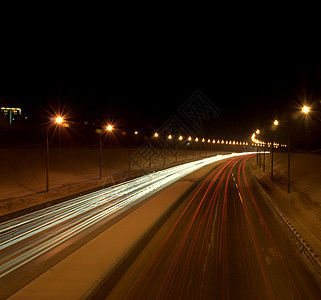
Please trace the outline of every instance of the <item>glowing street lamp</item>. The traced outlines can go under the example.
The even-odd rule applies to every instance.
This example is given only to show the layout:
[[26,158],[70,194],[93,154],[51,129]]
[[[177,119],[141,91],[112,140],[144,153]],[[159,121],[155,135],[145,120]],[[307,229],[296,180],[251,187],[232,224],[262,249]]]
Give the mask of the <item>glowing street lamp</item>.
[[302,108],[302,112],[305,114],[309,114],[310,110],[311,109],[307,106],[303,106]]
[[99,175],[99,179],[102,179],[102,157],[103,159],[102,154],[103,147],[102,138],[104,133],[112,132],[114,130],[113,125],[109,124],[105,127],[105,131],[101,132],[100,135],[100,164]]
[[51,127],[51,125],[54,125],[58,126],[62,124],[64,120],[62,116],[56,116],[54,119],[54,120],[53,124],[52,124],[47,128],[46,137],[46,192],[50,191],[49,190],[49,130]]
[[156,138],[158,137],[158,133],[156,131],[154,134],[155,139]]
[[[271,179],[273,182],[273,170],[274,154],[273,156],[274,148],[274,136],[273,134],[273,138],[271,146]],[[280,125],[279,124],[279,121],[278,120],[274,120],[273,124],[276,126]]]
[[58,124],[62,124],[63,122],[63,117],[59,116],[58,115],[55,119],[55,123]]

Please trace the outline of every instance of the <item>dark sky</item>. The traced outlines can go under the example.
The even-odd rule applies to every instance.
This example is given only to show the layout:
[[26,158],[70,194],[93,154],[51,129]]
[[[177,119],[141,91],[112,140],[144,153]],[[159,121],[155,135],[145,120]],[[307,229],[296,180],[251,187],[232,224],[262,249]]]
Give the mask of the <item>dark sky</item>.
[[122,126],[141,126],[157,128],[169,117],[176,114],[178,109],[195,91],[200,90],[220,109],[220,116],[203,125],[205,134],[225,135],[237,137],[247,136],[258,126],[262,126],[285,111],[295,109],[295,103],[306,95],[311,103],[320,100],[321,72],[321,57],[314,45],[317,41],[302,44],[303,31],[270,28],[268,24],[260,28],[256,28],[257,24],[251,23],[242,26],[236,23],[222,28],[215,25],[205,31],[198,27],[178,25],[174,28],[162,28],[161,24],[156,26],[145,24],[128,26],[119,31],[114,30],[98,31],[85,31],[85,26],[69,29],[59,34],[53,30],[45,35],[29,35],[22,33],[16,42],[1,51],[1,70],[0,93],[1,105],[10,105],[10,102],[22,106],[28,111],[66,104],[74,119],[91,120],[109,118],[119,121]]

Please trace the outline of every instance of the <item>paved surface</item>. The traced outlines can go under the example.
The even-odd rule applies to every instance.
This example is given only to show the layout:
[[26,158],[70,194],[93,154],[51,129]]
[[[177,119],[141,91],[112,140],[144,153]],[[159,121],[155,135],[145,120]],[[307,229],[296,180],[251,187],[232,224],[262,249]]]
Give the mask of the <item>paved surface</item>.
[[[15,292],[10,298],[15,299],[78,299],[95,285],[100,279],[131,247],[156,221],[192,187],[212,169],[214,165],[210,164],[187,176],[148,199],[121,214],[115,218],[103,220],[74,237],[57,246],[51,250],[0,278],[0,298],[5,298]],[[83,204],[90,206],[95,210],[106,212],[105,208],[101,210],[98,205],[92,205],[86,199]],[[10,257],[10,259],[2,261],[13,266],[9,261],[13,258],[9,252],[3,251],[3,258]],[[83,210],[77,204],[74,208],[78,211]],[[146,182],[148,187],[152,182],[149,177]],[[31,233],[31,237],[25,236],[27,241],[33,241]],[[41,212],[34,215],[39,217],[43,221]],[[140,185],[136,184],[136,195],[137,189],[141,191]],[[100,201],[97,193],[93,199]],[[13,247],[14,251],[19,251],[19,247]],[[167,173],[164,178],[168,181],[169,177]],[[18,257],[24,254],[21,250]],[[174,175],[180,176],[175,170]],[[49,232],[45,231],[43,238]],[[72,202],[64,204],[70,206]],[[112,205],[118,202],[112,201]],[[61,213],[66,212],[65,208]],[[23,226],[23,222],[18,224]],[[52,233],[56,233],[54,228]],[[27,246],[27,242],[23,246]]]
[[[47,271],[14,294],[11,299],[79,299],[85,297],[96,299],[104,298],[113,299],[228,299],[321,299],[321,294],[313,279],[300,262],[260,196],[253,187],[246,165],[247,158],[239,157],[205,167],[171,186],[112,225],[98,236],[58,263],[48,263],[53,252],[46,254],[40,264],[30,264],[25,274],[19,274],[18,282],[21,289],[21,277],[30,281],[30,272],[45,267]],[[158,219],[178,200],[178,203],[156,231],[145,231]],[[124,261],[120,260],[132,245],[136,245],[134,250]],[[190,189],[205,175],[204,180],[197,185],[194,191]],[[181,198],[189,188],[189,195]],[[101,282],[95,290],[95,282]],[[1,278],[0,287],[5,287]],[[63,249],[54,248],[57,253]]]
[[228,161],[216,168],[192,194],[188,197],[132,263],[119,269],[124,274],[117,284],[111,280],[107,280],[92,296],[93,299],[105,298],[110,299],[321,299],[321,293],[314,281],[294,252],[282,230],[278,226],[265,203],[253,186],[246,162],[249,158],[241,158]]

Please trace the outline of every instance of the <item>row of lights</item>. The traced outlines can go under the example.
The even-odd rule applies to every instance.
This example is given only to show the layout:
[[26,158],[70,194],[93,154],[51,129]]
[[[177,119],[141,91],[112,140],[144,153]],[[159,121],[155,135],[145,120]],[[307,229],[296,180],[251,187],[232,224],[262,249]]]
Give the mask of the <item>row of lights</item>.
[[[261,141],[255,138],[256,134],[260,134],[260,130],[258,128],[255,133],[253,133],[251,138],[253,142],[252,145],[253,146],[257,145],[258,146],[262,146],[266,145],[269,147],[271,147],[271,142],[266,143],[263,141]],[[310,107],[309,107],[305,105],[301,109],[302,113],[306,114],[307,116],[310,112]],[[287,147],[287,145],[285,144],[281,144],[281,145],[277,143],[273,143],[273,146],[276,148],[280,147],[279,146],[283,147]],[[279,121],[278,120],[274,120],[273,125],[277,126],[279,125]]]
[[[219,144],[239,145],[248,145],[248,142],[240,141],[224,140],[222,139],[223,140],[216,139],[218,140],[212,139],[214,140],[208,139],[207,140],[208,143]],[[55,119],[55,123],[58,124],[63,124],[64,120],[63,117],[59,116],[58,115]],[[105,127],[105,131],[111,132],[115,128],[110,124]],[[198,143],[199,139],[197,136],[195,139],[190,136],[186,139],[190,142],[194,141]],[[167,136],[167,139],[171,140],[175,138],[171,134]],[[178,138],[179,141],[183,141],[185,139],[184,138],[181,134]],[[155,139],[159,137],[159,133],[155,132],[154,135]],[[204,137],[200,141],[204,143],[206,141]],[[136,135],[138,135],[139,134],[138,130],[133,133]]]
[[[260,134],[260,130],[258,128],[254,134],[253,132],[251,139],[253,143],[252,142],[252,146],[258,146],[262,147],[264,146],[271,147],[272,143],[271,142],[267,142],[261,141],[257,139],[256,138],[256,134]],[[274,148],[283,147],[287,147],[287,145],[285,144],[274,143],[276,142],[273,143]],[[278,125],[278,121],[276,119],[273,124],[277,126]]]
[[[207,143],[220,144],[240,145],[248,145],[248,142],[235,141],[227,140],[222,140],[216,139],[218,140],[212,139],[214,140],[208,139],[207,139]],[[200,140],[198,137],[194,138],[193,139],[190,135],[186,140],[190,142],[194,141],[197,142]],[[167,139],[171,140],[174,139],[173,135],[169,135],[168,134]],[[179,141],[183,141],[184,139],[184,137],[180,135],[178,138]],[[153,136],[157,138],[160,135],[156,132]],[[202,137],[201,142],[205,143],[206,141],[206,139]]]
[[[55,123],[58,124],[63,124],[64,120],[62,116],[57,116],[55,119]],[[247,142],[243,142],[227,141],[225,143],[228,144],[234,144],[239,145],[237,144],[244,145],[248,145],[248,143]],[[310,110],[311,109],[307,106],[303,106],[302,108],[302,112],[305,114],[309,114]],[[111,131],[113,130],[113,126],[110,124],[106,126],[106,131],[112,132]],[[278,126],[280,121],[276,120],[272,123],[276,126]],[[156,132],[154,135],[156,138],[160,135]],[[173,138],[172,135],[168,135],[168,139],[172,139]],[[183,140],[183,136],[179,136],[178,140]],[[257,129],[256,134],[258,134],[260,133],[259,129]],[[138,131],[134,131],[135,135],[139,134],[138,133]],[[192,141],[192,139],[190,136],[187,140]],[[203,137],[202,142],[205,142],[205,140]],[[222,139],[221,143],[224,144],[224,139],[223,141]],[[199,138],[195,138],[196,143],[198,139]],[[210,143],[210,139],[208,139],[208,143]],[[217,143],[220,143],[219,139],[218,141],[217,139]],[[213,143],[215,143],[215,140],[213,140]]]

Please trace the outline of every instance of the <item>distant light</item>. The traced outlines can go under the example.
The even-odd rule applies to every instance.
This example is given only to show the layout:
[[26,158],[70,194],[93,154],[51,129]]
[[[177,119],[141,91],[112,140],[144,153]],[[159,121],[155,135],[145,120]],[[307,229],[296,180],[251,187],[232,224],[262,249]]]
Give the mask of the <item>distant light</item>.
[[183,138],[182,136],[179,136],[179,137],[180,142]]
[[310,112],[310,108],[308,106],[304,106],[302,107],[302,111],[304,114],[308,114]]
[[209,138],[208,141],[209,144],[211,142]]
[[190,142],[192,139],[192,137],[190,135],[188,139]]
[[205,138],[204,139],[203,137],[202,142],[205,142]]
[[275,120],[273,124],[276,126],[280,125],[279,124],[279,121],[277,120]]
[[137,135],[138,133],[138,131],[135,131],[134,134]]
[[109,131],[112,131],[113,130],[113,126],[109,124],[106,128],[108,132]]
[[168,139],[172,139],[172,135],[170,135],[169,134]]
[[258,128],[256,131],[256,134],[260,134],[260,130]]
[[198,142],[199,139],[197,138],[195,138],[195,142]]
[[156,131],[154,134],[154,137],[158,137],[158,133]]
[[55,118],[55,122],[58,124],[64,123],[63,122],[63,118],[60,116],[59,116]]

